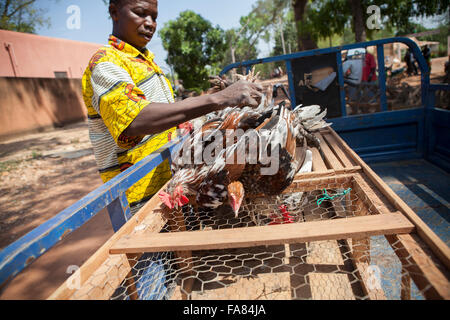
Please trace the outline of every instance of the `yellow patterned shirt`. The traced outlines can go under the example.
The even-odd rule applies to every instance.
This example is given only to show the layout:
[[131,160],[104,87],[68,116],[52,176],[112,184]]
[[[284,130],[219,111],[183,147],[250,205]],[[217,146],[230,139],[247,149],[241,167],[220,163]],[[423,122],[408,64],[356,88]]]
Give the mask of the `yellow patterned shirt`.
[[[160,68],[153,61],[154,55],[147,50],[141,52],[132,46],[111,35],[107,45],[99,49],[91,59],[82,79],[82,87],[84,100],[88,111],[88,122],[90,138],[92,143],[96,160],[103,183],[108,181],[138,162],[167,143],[175,133],[175,127],[163,133],[150,136],[128,137],[123,132],[144,108],[152,108],[152,103],[174,103],[172,87]],[[129,189],[126,194],[131,208],[148,200],[171,178],[171,174],[168,159]]]

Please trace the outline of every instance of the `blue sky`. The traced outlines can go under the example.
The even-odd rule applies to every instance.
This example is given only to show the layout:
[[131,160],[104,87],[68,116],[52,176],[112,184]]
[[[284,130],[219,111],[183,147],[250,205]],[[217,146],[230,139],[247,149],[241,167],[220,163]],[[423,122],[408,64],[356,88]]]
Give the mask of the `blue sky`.
[[[51,27],[38,29],[37,32],[40,35],[102,44],[106,43],[107,38],[112,29],[112,25],[111,21],[108,17],[107,6],[100,0],[37,0],[36,5],[47,10],[47,15],[51,20]],[[159,11],[158,24],[161,28],[165,22],[178,18],[180,12],[189,9],[201,15],[206,19],[212,22],[213,25],[218,25],[225,30],[234,27],[238,27],[240,17],[248,14],[257,0],[159,0]],[[161,40],[157,34],[147,47],[156,54],[156,62],[162,67],[165,72],[170,72],[165,60],[167,55],[162,46]],[[66,24],[70,16],[66,11],[71,5],[75,5],[80,8],[81,18],[80,29],[69,29]],[[270,51],[270,45],[261,41],[258,46],[259,52],[259,57],[265,57],[269,55]],[[415,21],[421,23],[428,27],[436,27],[438,24],[431,19],[418,19]]]
[[[51,20],[51,27],[38,29],[36,34],[52,37],[103,44],[105,43],[112,29],[112,24],[108,16],[107,8],[101,0],[37,0],[37,6],[47,10],[47,15]],[[224,1],[214,0],[159,0],[159,9],[158,26],[162,27],[165,22],[178,18],[180,12],[189,9],[194,11],[221,28],[226,29],[239,26],[239,20],[241,16],[246,15],[251,11],[252,6],[257,0],[228,0]],[[166,53],[162,46],[160,36],[156,36],[152,40],[147,48],[156,54],[156,62],[162,66],[165,71],[169,71],[167,66],[164,61],[166,57]],[[81,19],[80,30],[67,28],[66,23],[70,16],[67,12],[67,8],[72,5],[80,7]],[[260,45],[260,55],[268,53],[268,45]]]

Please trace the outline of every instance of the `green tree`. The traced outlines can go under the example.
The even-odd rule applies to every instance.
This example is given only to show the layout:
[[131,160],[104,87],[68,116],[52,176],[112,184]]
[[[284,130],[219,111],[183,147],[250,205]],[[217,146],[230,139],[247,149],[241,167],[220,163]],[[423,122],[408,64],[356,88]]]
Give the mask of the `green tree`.
[[45,9],[36,8],[35,4],[36,0],[0,0],[0,29],[31,33],[35,33],[37,27],[50,26],[50,19],[45,17]]
[[239,61],[253,59],[257,57],[258,51],[256,47],[260,40],[270,41],[271,34],[280,18],[283,16],[287,1],[288,0],[258,0],[255,5],[253,5],[252,10],[249,14],[240,18],[240,27],[229,31],[229,36],[227,39],[229,43],[232,61]]
[[168,53],[168,58],[166,62],[172,65],[179,78],[183,80],[184,86],[188,89],[199,89],[204,90],[209,87],[208,78],[208,70],[207,66],[214,69],[223,61],[224,55],[227,48],[225,40],[225,33],[219,26],[213,27],[211,23],[192,11],[187,10],[181,13],[177,19],[167,22],[159,32],[164,48]]
[[258,51],[255,43],[245,36],[242,35],[241,30],[235,29],[226,30],[225,35],[226,45],[227,49],[225,53],[223,62],[221,66],[223,67],[229,64],[234,63],[238,61],[243,61],[247,60],[256,59],[258,54]]
[[272,54],[275,55],[280,55],[290,53],[297,51],[297,31],[294,19],[293,11],[291,10],[286,13],[274,34],[275,43]]
[[[280,27],[285,25],[287,23],[284,22],[286,14],[290,8],[290,0],[258,0],[253,6],[251,12],[246,16],[241,17],[240,22],[240,27],[234,31],[235,36],[234,41],[236,47],[236,51],[240,50],[248,52],[245,60],[251,58],[256,58],[257,52],[256,47],[260,39],[269,42],[274,35],[276,37],[281,35]],[[279,40],[283,42],[285,40]]]
[[[299,50],[313,49],[319,40],[328,38],[330,42],[334,35],[341,35],[344,43],[362,42],[367,40],[376,39],[382,36],[387,36],[395,34],[399,30],[405,31],[402,34],[412,33],[417,26],[412,22],[413,18],[434,16],[448,13],[448,0],[323,0],[319,1],[297,0],[292,0],[299,36]],[[374,12],[366,12],[370,5],[375,5],[380,8],[381,30],[367,28],[367,21]],[[411,33],[406,31],[411,29]]]
[[309,50],[317,48],[316,37],[314,34],[314,29],[319,26],[315,26],[309,18],[311,8],[308,4],[308,0],[292,0],[292,4],[297,28],[298,50],[301,51]]
[[[332,7],[338,8],[343,17],[347,16],[348,20],[351,24],[355,37],[356,42],[366,41],[366,38],[372,39],[377,30],[368,28],[366,23],[371,14],[366,12],[370,5],[375,5],[380,8],[381,28],[389,31],[400,30],[409,30],[414,28],[414,24],[411,20],[415,17],[428,17],[442,14],[448,11],[448,0],[347,0],[347,8],[343,7],[345,0],[327,0],[325,1],[320,1],[316,10],[324,14],[329,14]],[[334,31],[342,34],[348,23],[339,23]],[[329,21],[335,20],[335,16],[331,15]]]

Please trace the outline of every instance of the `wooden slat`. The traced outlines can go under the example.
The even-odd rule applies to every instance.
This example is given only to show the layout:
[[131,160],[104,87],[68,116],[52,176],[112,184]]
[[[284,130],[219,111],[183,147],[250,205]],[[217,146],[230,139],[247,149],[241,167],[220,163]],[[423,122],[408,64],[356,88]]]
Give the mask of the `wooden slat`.
[[331,169],[324,171],[315,171],[311,172],[299,173],[294,177],[294,181],[303,180],[307,179],[323,177],[332,176],[343,174],[357,173],[362,170],[360,166],[354,166],[352,167],[344,168],[340,170],[335,170]]
[[357,258],[354,257],[354,252],[350,250],[350,246],[349,242],[351,239],[347,240],[340,240],[339,242],[347,248],[347,253],[350,260],[355,270],[355,274],[360,281],[362,289],[365,295],[371,300],[387,300],[384,291],[379,283],[374,283],[373,279],[370,278],[374,275],[370,275],[369,263],[365,262],[357,262]]
[[402,268],[401,285],[401,300],[411,300],[411,277],[405,268]]
[[[401,293],[401,299],[410,299],[411,293],[411,287],[410,278],[412,278],[420,290],[427,290],[425,296],[431,299],[441,299],[445,296],[441,293],[449,289],[449,283],[446,276],[437,268],[435,264],[421,248],[411,235],[405,236],[395,236],[386,236],[395,253],[399,258],[402,264]],[[390,212],[382,204],[382,200],[374,193],[359,174],[354,176],[354,190],[367,196],[364,199],[365,204],[371,208],[372,213],[381,214]],[[430,286],[437,286],[437,288],[430,288]],[[400,210],[399,213],[403,214]]]
[[357,275],[361,280],[363,284],[363,290],[370,300],[387,300],[386,296],[380,284],[373,284],[373,279],[370,278],[374,276],[369,272],[371,266],[365,262],[357,262],[353,261],[356,267],[357,271]]
[[281,225],[245,228],[245,233],[242,228],[219,230],[152,234],[146,235],[124,236],[111,247],[110,254],[177,251],[223,249],[249,247],[264,245],[279,245],[287,243],[299,243],[326,240],[334,240],[352,238],[358,238],[377,235],[409,233],[413,231],[413,225],[401,215],[397,214],[380,215],[343,219]]
[[[349,239],[339,240],[338,243],[341,243],[346,248],[346,252],[349,256],[351,263],[356,271],[356,276],[360,279],[363,292],[368,296],[370,300],[386,300],[386,297],[382,288],[371,285],[369,272],[370,252],[370,238],[367,237],[362,239]],[[361,207],[364,214],[351,212],[350,199],[350,194],[346,194],[346,205],[344,209],[344,215],[351,216],[354,214],[359,215],[367,216],[368,212],[366,204],[362,204]],[[339,216],[339,208],[333,202],[332,205],[336,215]],[[361,201],[361,190],[358,194],[358,201]],[[358,251],[362,246],[365,251],[362,255],[360,250]],[[349,245],[349,241],[351,241],[352,246]],[[354,183],[355,186],[356,181]]]
[[326,159],[324,159],[327,165],[330,169],[334,169],[337,170],[345,168],[342,164],[332,151],[320,133],[315,133],[315,136],[319,139],[321,143],[320,146],[325,158]]
[[[390,213],[391,211],[388,210],[381,199],[376,195],[374,191],[366,182],[360,174],[356,174],[352,177],[354,178],[353,185],[353,191],[358,195],[358,199],[362,201],[363,205],[371,211],[367,214],[381,214]],[[395,210],[391,212],[402,212]]]
[[335,131],[329,128],[331,133],[342,146],[343,150],[352,157],[355,162],[362,168],[364,172],[375,185],[383,194],[395,207],[398,210],[404,214],[416,227],[417,232],[420,237],[430,248],[436,256],[440,259],[447,269],[450,269],[450,249],[425,223],[398,195],[394,193],[384,181],[359,157],[339,136]]
[[317,178],[309,179],[296,180],[292,182],[292,183],[283,193],[301,192],[305,192],[317,190],[321,190],[324,188],[330,188],[330,186],[335,186],[341,188],[347,188],[352,187],[353,179],[353,175],[349,174],[344,175]]
[[[130,300],[138,300],[139,298],[138,291],[137,289],[135,276],[133,274],[132,270],[129,270],[131,271],[127,274],[125,282],[127,295],[129,296]],[[138,254],[126,254],[127,258],[131,268],[132,269],[136,264],[141,255]]]
[[355,162],[351,160],[351,159],[342,149],[335,138],[330,134],[324,134],[322,135],[336,155],[337,155],[339,159],[344,165],[344,167],[353,167]]
[[313,161],[312,168],[313,172],[323,172],[328,170],[324,161],[323,160],[321,155],[318,149],[316,148],[312,148],[311,150],[313,155],[312,156]]
[[419,245],[415,240],[413,235],[386,235],[386,238],[389,242],[400,259],[402,264],[402,268],[406,269],[416,285],[425,297],[427,299],[441,299],[450,300],[450,283],[446,275],[437,267],[435,263],[423,249]]
[[[361,239],[352,239],[352,251],[353,257],[356,263],[363,263],[370,264],[370,237],[366,237]],[[356,209],[351,215],[358,216],[366,216],[370,215],[369,208],[363,200],[366,194],[362,195],[359,191],[357,199],[354,206],[351,206]],[[354,185],[358,184],[355,180]]]

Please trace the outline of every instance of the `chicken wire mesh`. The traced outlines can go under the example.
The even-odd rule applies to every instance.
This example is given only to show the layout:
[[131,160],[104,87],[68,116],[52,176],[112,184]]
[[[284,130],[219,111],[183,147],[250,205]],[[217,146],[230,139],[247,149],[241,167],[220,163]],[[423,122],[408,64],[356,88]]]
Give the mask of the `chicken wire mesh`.
[[[423,299],[426,288],[421,292],[411,280],[411,288],[405,284],[408,277],[406,262],[414,265],[413,259],[407,259],[402,263],[383,235],[364,239],[348,239],[231,249],[133,254],[126,255],[131,269],[116,288],[109,288],[112,300],[138,299],[143,300],[176,300],[180,299],[207,300],[243,299],[247,300],[308,299],[320,300],[327,299],[363,300],[368,299],[399,299],[406,294],[412,299]],[[352,187],[351,179],[332,180],[326,185],[320,185],[320,189],[301,192],[288,192],[277,196],[246,199],[237,218],[230,207],[225,205],[215,211],[185,206],[182,211],[172,211],[165,216],[167,222],[160,232],[171,232],[211,230],[252,227],[335,219],[348,219],[356,216],[376,213],[364,200],[363,195]],[[103,275],[97,272],[97,278],[88,280],[83,289],[74,294],[74,299],[88,299],[93,297],[99,288],[105,290],[111,273],[106,265]]]

